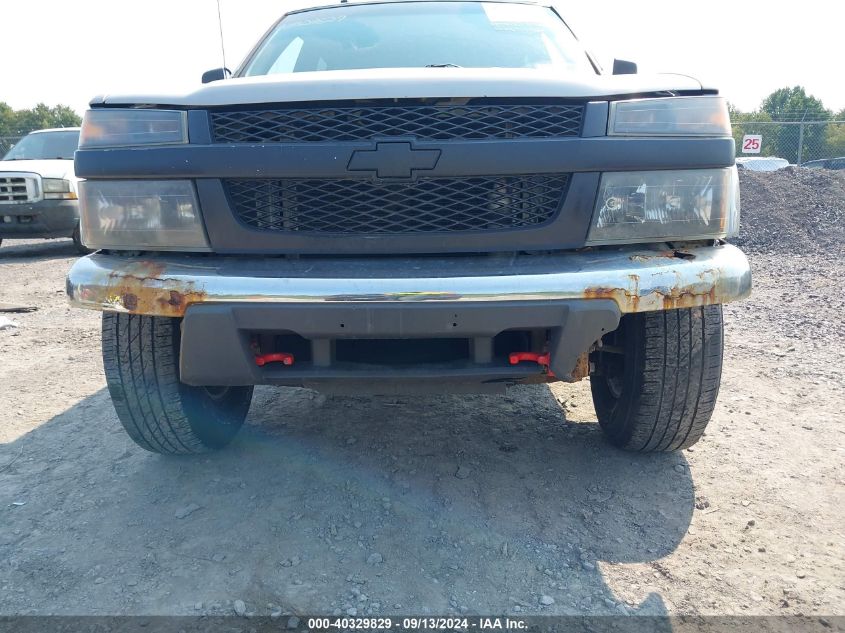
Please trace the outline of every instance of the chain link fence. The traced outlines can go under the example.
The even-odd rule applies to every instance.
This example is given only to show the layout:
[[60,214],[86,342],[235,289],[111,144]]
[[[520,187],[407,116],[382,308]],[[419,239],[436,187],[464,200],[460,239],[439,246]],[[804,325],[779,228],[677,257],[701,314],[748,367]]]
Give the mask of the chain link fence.
[[0,136],[0,159],[23,137],[18,136]]
[[781,158],[792,164],[813,167],[831,167],[833,163],[828,159],[839,159],[845,157],[845,121],[804,121],[790,122],[748,121],[733,123],[733,133],[736,143],[736,156]]

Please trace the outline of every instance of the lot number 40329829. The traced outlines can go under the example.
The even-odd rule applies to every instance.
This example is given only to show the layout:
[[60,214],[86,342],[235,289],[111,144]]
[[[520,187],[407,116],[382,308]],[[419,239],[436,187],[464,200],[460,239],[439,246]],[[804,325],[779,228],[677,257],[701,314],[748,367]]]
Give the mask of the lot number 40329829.
[[762,143],[762,135],[744,135],[742,142],[742,152],[747,153],[760,154]]

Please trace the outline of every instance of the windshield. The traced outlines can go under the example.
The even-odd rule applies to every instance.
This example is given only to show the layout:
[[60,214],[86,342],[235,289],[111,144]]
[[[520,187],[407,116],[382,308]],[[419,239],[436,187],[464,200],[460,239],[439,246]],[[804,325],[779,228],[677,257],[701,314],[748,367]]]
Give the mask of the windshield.
[[31,160],[54,159],[65,159],[72,160],[79,141],[79,130],[72,130],[68,131],[42,132],[29,134],[18,142],[5,156],[3,160]]
[[568,28],[550,8],[530,5],[484,2],[404,2],[367,5],[346,5],[292,14],[283,19],[252,55],[242,75],[247,76],[318,71],[387,68],[456,67],[479,68],[552,68],[566,72],[595,72],[586,54]]

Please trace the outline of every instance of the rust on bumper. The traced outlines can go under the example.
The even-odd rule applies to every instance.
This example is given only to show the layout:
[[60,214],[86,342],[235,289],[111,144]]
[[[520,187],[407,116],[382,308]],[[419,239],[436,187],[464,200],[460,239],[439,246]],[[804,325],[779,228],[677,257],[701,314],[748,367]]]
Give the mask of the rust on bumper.
[[95,253],[76,262],[68,275],[67,288],[72,305],[82,308],[181,318],[190,305],[201,303],[318,303],[401,302],[410,304],[436,301],[442,303],[612,299],[623,313],[674,309],[724,303],[746,297],[751,291],[751,275],[748,261],[739,249],[730,245],[694,246],[678,252],[664,245],[600,249],[541,255],[417,258],[345,258],[303,259],[160,255],[143,259]]
[[189,305],[206,301],[207,293],[199,289],[196,281],[177,277],[169,278],[166,273],[166,267],[163,263],[149,260],[138,260],[119,270],[112,270],[97,284],[86,285],[73,290],[68,284],[68,295],[76,296],[79,302],[84,304],[93,303],[100,305],[102,310],[161,316],[181,317]]

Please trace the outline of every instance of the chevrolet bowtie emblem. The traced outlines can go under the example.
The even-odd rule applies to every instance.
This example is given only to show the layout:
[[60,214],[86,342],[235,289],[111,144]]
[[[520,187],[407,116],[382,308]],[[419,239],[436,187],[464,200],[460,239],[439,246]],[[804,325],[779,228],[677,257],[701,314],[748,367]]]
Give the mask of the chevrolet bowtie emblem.
[[405,179],[413,177],[416,171],[434,169],[439,159],[441,151],[436,149],[428,150],[416,149],[408,142],[378,142],[375,150],[358,150],[353,153],[347,167],[348,171],[369,171],[379,178],[398,178]]

